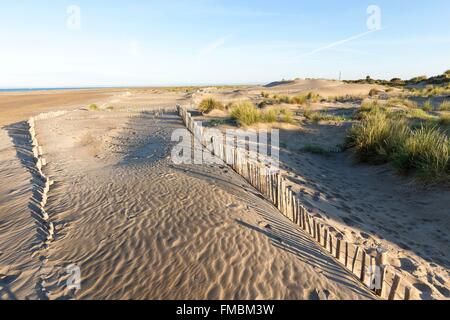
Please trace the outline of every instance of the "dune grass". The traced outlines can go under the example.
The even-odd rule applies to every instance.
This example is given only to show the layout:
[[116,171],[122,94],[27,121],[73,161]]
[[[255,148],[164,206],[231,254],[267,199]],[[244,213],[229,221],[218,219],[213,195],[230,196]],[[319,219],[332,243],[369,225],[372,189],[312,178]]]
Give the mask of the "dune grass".
[[433,111],[434,108],[432,102],[429,100],[428,100],[423,103],[422,108],[423,110],[429,112]]
[[446,84],[448,85],[443,85],[437,86],[433,85],[429,85],[424,88],[415,88],[409,90],[412,95],[424,97],[429,97],[442,95],[446,95],[450,94],[450,84]]
[[233,119],[237,121],[239,125],[244,126],[249,126],[260,122],[261,118],[261,111],[254,106],[254,104],[249,101],[246,101],[237,103],[233,106],[230,114]]
[[309,120],[316,123],[323,121],[327,121],[342,122],[350,120],[343,116],[339,115],[330,114],[325,112],[317,111],[312,111],[311,109],[307,108],[304,111],[304,117]]
[[205,114],[207,114],[214,110],[222,110],[225,108],[224,107],[222,103],[211,98],[207,98],[202,100],[199,105],[198,108],[199,111]]
[[450,172],[450,143],[449,139],[441,130],[436,127],[428,126],[424,126],[419,129],[412,131],[408,137],[391,156],[393,160],[394,166],[402,171],[407,172],[414,170],[419,177],[423,180],[428,181],[448,179]]
[[96,104],[93,104],[89,105],[88,109],[92,111],[98,111],[100,110],[98,106]]
[[426,111],[422,109],[408,109],[407,111],[406,109],[405,115],[409,118],[420,120],[431,121],[436,119],[436,117],[430,114]]
[[399,107],[414,108],[418,108],[418,104],[415,102],[411,100],[403,98],[389,98],[386,105],[389,107]]
[[441,111],[450,111],[450,100],[445,100],[438,106],[438,110]]
[[257,108],[252,102],[248,101],[244,101],[235,104],[231,107],[231,111],[230,116],[241,126],[250,126],[259,123],[276,123],[274,122],[293,123],[294,121],[294,117],[293,113],[289,110],[284,108],[272,108],[268,110],[264,111]]
[[450,142],[448,137],[441,129],[436,126],[425,123],[418,128],[411,127],[406,118],[400,119],[390,116],[388,112],[378,107],[374,107],[370,111],[366,112],[362,119],[361,123],[354,125],[348,134],[347,142],[350,147],[354,147],[358,161],[378,164],[390,162],[400,171],[405,173],[414,172],[419,178],[425,182],[435,182],[444,180],[448,181],[450,174]]
[[310,92],[306,94],[300,94],[295,96],[283,95],[274,95],[271,97],[267,94],[263,93],[261,94],[264,99],[265,97],[265,99],[262,103],[266,105],[271,104],[278,104],[282,103],[287,104],[291,104],[304,105],[308,103],[314,103],[320,101],[321,98],[319,94],[312,92]]

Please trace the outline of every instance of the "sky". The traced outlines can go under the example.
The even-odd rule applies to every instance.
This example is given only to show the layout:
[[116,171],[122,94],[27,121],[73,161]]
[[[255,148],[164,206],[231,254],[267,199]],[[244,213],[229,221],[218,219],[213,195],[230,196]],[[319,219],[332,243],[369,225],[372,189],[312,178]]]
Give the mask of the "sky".
[[264,83],[283,79],[304,78],[331,78],[355,79],[367,77],[389,79],[396,77],[408,79],[418,75],[436,75],[450,69],[450,1],[446,0],[347,0],[343,1],[329,0],[222,0],[126,0],[70,0],[0,0],[0,88],[186,85]]

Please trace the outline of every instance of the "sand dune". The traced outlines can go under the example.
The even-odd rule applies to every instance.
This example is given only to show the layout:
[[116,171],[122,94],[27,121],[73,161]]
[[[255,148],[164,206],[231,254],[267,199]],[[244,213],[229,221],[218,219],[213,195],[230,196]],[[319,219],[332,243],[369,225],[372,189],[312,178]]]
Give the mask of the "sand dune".
[[264,86],[264,91],[280,94],[294,94],[312,92],[317,93],[324,97],[342,96],[349,95],[368,95],[371,89],[376,88],[383,90],[383,86],[363,84],[347,84],[343,82],[332,80],[312,79],[310,80],[297,80],[274,82]]

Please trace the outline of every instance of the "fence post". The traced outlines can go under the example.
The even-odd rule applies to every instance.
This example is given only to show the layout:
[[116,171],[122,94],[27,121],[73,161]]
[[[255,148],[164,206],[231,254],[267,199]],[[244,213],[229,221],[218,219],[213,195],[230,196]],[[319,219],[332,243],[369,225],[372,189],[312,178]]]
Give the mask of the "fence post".
[[376,266],[379,268],[380,272],[380,288],[376,290],[376,292],[375,293],[382,297],[384,293],[385,289],[385,278],[387,262],[387,251],[380,248],[377,251],[376,262]]
[[277,207],[281,212],[281,177],[280,173],[277,173],[276,176],[277,184],[276,189]]

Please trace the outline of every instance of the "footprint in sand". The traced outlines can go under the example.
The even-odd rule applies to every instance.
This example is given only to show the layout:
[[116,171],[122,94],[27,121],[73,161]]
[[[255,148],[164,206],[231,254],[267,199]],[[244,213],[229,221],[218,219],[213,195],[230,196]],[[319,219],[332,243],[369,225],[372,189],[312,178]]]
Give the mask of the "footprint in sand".
[[309,298],[311,300],[320,300],[325,301],[330,299],[331,293],[330,291],[325,289],[326,290],[318,289],[314,289],[311,293],[310,291]]

